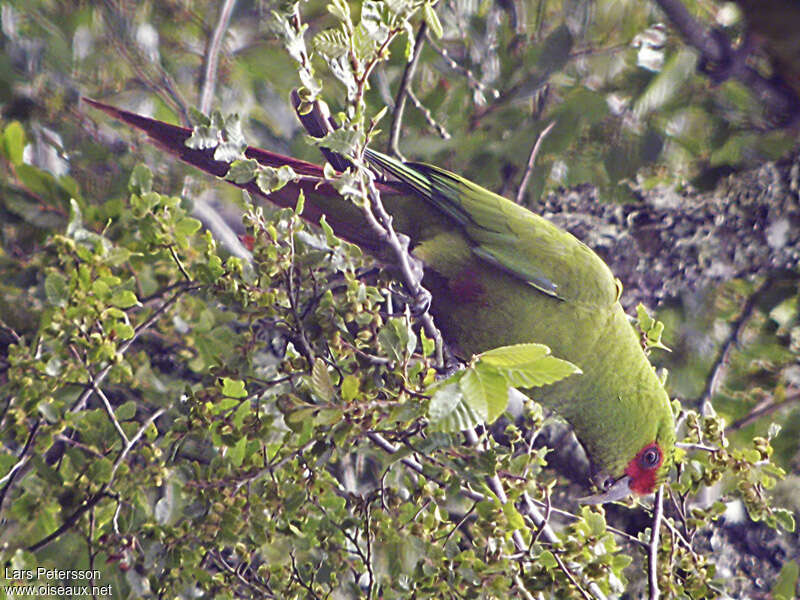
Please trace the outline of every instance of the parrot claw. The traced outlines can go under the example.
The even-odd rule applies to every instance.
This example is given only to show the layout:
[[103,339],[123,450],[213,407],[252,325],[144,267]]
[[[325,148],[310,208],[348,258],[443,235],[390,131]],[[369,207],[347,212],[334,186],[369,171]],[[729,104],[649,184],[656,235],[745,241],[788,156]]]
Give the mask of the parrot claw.
[[428,290],[421,288],[420,293],[413,299],[414,301],[410,306],[412,316],[417,318],[428,312],[431,306],[432,296]]

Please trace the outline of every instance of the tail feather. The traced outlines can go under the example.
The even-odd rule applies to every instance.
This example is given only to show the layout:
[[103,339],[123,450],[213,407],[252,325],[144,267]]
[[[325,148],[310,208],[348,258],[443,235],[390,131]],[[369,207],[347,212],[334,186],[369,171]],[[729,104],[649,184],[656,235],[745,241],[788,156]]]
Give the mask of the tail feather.
[[[266,195],[254,181],[243,184],[229,183],[248,191],[251,195],[264,198],[281,207],[295,207],[298,195],[301,190],[306,198],[303,218],[316,224],[324,214],[338,235],[372,252],[379,252],[380,242],[363,223],[363,217],[356,206],[342,199],[334,187],[324,179],[323,168],[318,165],[248,145],[244,155],[265,166],[274,167],[289,166],[300,176],[279,190]],[[214,149],[193,149],[184,144],[192,134],[192,130],[147,117],[87,98],[83,98],[84,102],[110,116],[146,134],[153,144],[189,164],[216,177],[224,177],[229,169],[230,163],[214,159]],[[380,184],[381,193],[390,196],[401,195],[405,192],[392,185]]]
[[[117,120],[121,121],[146,134],[156,146],[176,156],[182,160],[204,171],[222,178],[230,167],[229,163],[213,160],[213,150],[196,150],[186,146],[185,142],[192,134],[192,130],[147,117],[84,97],[83,101]],[[323,178],[322,167],[308,162],[250,146],[245,150],[245,155],[265,166],[278,167],[287,165],[300,175]]]

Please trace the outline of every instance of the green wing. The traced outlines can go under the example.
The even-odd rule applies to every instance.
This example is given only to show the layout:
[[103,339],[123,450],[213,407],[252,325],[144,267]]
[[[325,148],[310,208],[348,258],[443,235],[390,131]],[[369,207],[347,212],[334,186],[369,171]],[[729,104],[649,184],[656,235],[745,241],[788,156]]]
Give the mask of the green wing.
[[453,173],[432,165],[421,163],[404,163],[374,150],[366,150],[366,157],[370,162],[411,187],[418,195],[454,220],[461,227],[471,244],[473,253],[481,259],[522,279],[541,292],[565,300],[606,306],[616,301],[620,292],[618,284],[607,265],[589,248],[572,235],[560,229],[542,217]]

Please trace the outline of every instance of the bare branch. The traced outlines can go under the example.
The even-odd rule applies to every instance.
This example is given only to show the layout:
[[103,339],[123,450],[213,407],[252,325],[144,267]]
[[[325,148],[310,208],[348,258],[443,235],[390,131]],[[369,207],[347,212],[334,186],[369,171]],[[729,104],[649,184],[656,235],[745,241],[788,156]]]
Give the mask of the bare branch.
[[416,69],[422,50],[424,44],[427,27],[426,23],[422,21],[415,39],[414,53],[410,60],[407,64],[402,76],[396,98],[392,122],[390,130],[390,137],[387,149],[389,153],[402,158],[402,155],[399,150],[399,141],[400,133],[407,95],[410,90],[410,85]]
[[664,494],[663,485],[660,485],[656,493],[654,512],[650,541],[648,549],[648,570],[649,600],[658,600],[660,593],[658,585],[658,576],[657,561],[660,538],[660,530],[663,514],[663,498]]
[[205,57],[203,75],[203,83],[199,103],[199,109],[202,113],[206,114],[210,112],[214,94],[219,60],[219,54],[222,46],[222,42],[230,20],[231,15],[236,4],[236,0],[225,0],[221,8],[218,20],[208,45]]
[[555,125],[556,121],[551,121],[539,134],[531,150],[528,160],[515,200],[517,204],[522,204],[524,196],[535,161],[543,141]]

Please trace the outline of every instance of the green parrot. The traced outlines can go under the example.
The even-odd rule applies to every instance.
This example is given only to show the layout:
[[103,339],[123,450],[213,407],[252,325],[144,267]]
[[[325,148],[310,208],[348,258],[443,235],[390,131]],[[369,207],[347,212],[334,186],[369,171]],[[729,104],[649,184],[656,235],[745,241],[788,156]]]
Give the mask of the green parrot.
[[[378,184],[384,206],[392,214],[395,230],[410,237],[412,254],[424,265],[424,285],[432,294],[431,311],[447,342],[464,358],[500,346],[535,342],[547,345],[555,356],[572,362],[583,371],[559,382],[529,391],[531,396],[557,411],[571,424],[592,465],[591,479],[601,492],[585,501],[599,503],[650,493],[668,476],[675,444],[675,425],[669,398],[619,301],[621,285],[601,258],[582,242],[540,216],[464,178],[433,165],[400,161],[370,149],[364,153],[370,164],[390,177]],[[380,258],[383,245],[364,223],[360,209],[342,198],[323,176],[322,166],[248,146],[245,155],[268,167],[290,166],[298,177],[266,198],[277,205],[294,207],[300,189],[306,198],[302,217],[316,223],[323,214],[337,234]],[[226,174],[230,164],[213,159],[214,149],[195,150],[184,145],[192,131],[87,99],[88,104],[146,133],[155,144],[184,161],[220,178]],[[265,197],[254,182],[238,185],[254,195]]]

